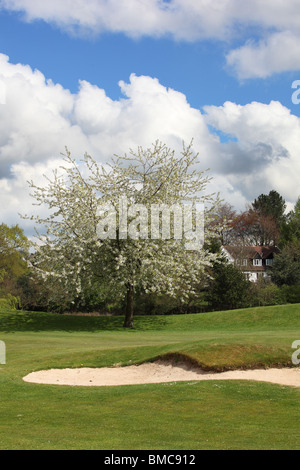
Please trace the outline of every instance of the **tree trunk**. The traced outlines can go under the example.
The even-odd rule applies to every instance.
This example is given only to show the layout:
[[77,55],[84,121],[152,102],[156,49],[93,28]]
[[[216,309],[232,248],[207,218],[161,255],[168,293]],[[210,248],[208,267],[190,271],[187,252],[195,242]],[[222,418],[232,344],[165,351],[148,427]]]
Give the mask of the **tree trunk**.
[[133,287],[130,283],[127,288],[127,297],[126,308],[125,319],[123,327],[126,328],[133,328],[133,322],[134,302],[134,289]]

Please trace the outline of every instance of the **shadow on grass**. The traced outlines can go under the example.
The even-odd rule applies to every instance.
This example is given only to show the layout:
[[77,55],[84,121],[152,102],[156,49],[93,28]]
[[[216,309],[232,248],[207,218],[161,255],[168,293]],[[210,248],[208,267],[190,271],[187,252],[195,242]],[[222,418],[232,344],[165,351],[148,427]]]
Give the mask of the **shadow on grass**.
[[7,333],[18,332],[16,331],[29,332],[54,331],[77,332],[122,331],[132,332],[146,330],[160,330],[164,328],[166,324],[164,317],[150,316],[140,316],[135,319],[133,329],[127,329],[123,328],[124,319],[123,316],[114,316],[110,317],[100,316],[96,316],[62,315],[53,313],[17,311],[19,312],[0,313],[0,331]]

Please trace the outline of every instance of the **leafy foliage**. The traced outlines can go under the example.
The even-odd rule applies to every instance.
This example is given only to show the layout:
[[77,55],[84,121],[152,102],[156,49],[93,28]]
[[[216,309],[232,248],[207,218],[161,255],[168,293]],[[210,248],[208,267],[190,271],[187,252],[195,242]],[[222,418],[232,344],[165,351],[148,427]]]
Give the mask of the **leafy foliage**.
[[[177,241],[174,236],[169,239],[140,237],[140,221],[138,213],[129,214],[131,206],[142,205],[150,210],[152,204],[181,205],[188,202],[192,204],[205,203],[214,210],[217,202],[213,196],[203,194],[210,180],[199,167],[198,155],[194,154],[190,146],[185,148],[179,156],[172,150],[157,141],[150,149],[144,150],[140,147],[137,152],[130,151],[129,156],[115,157],[108,165],[99,165],[90,155],[85,155],[83,160],[79,163],[72,159],[68,150],[64,159],[66,164],[62,169],[61,175],[56,171],[46,187],[40,187],[31,182],[34,197],[39,205],[45,204],[52,211],[48,218],[32,218],[47,228],[47,233],[40,236],[32,262],[32,266],[41,277],[46,280],[56,302],[85,303],[91,292],[103,292],[114,301],[122,301],[126,298],[126,316],[124,326],[133,326],[133,305],[135,292],[142,290],[146,293],[157,293],[179,298],[184,302],[198,289],[199,283],[204,285],[208,276],[207,269],[217,257],[203,248],[195,253],[186,249],[187,237]],[[115,237],[104,237],[100,240],[97,234],[97,226],[102,219],[97,208],[109,205],[115,208],[118,221],[121,217],[119,202],[120,196],[126,197],[129,207],[128,211],[130,226],[135,228],[137,236],[124,239],[118,228]],[[206,212],[206,219],[210,218],[210,211]]]
[[285,246],[279,254],[275,258],[274,263],[272,269],[272,279],[278,286],[287,285],[292,285],[296,284],[300,282],[300,241],[297,243],[292,243]]
[[210,292],[208,298],[213,308],[222,310],[239,308],[247,306],[248,294],[250,283],[245,278],[243,273],[234,266],[225,262],[221,263],[216,263],[213,270],[213,278],[212,287]]
[[[0,292],[2,296],[10,299],[14,298],[15,300],[20,295],[20,291],[18,287],[18,279],[23,275],[28,272],[28,268],[27,261],[29,253],[30,242],[24,234],[23,230],[17,225],[10,227],[3,223],[0,226]],[[16,301],[17,305],[19,302],[17,299]]]

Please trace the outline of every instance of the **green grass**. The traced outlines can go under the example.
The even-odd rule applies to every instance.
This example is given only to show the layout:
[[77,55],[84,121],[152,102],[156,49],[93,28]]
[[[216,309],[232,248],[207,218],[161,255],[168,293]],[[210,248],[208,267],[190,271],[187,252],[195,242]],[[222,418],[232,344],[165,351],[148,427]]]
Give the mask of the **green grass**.
[[26,383],[21,378],[30,372],[50,368],[111,366],[115,364],[125,365],[155,360],[159,357],[183,358],[208,370],[281,366],[291,367],[292,342],[300,338],[300,304],[191,315],[136,317],[134,330],[123,330],[122,325],[123,319],[119,317],[96,317],[64,316],[39,312],[13,312],[4,309],[0,314],[0,339],[6,343],[7,364],[0,367],[0,450],[38,449],[175,450],[222,449],[300,449],[300,389],[265,383],[238,381],[185,382],[111,387],[75,387],[42,385]]

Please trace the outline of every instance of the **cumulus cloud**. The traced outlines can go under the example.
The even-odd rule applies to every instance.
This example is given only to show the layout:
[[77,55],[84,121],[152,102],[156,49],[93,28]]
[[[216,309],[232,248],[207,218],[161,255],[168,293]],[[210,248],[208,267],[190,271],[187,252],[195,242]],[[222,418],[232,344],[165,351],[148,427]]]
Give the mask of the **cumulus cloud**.
[[[131,37],[151,36],[156,38],[164,36],[183,41],[214,40],[225,41],[232,48],[227,55],[227,63],[241,79],[257,77],[264,78],[272,74],[300,68],[299,51],[300,5],[299,0],[250,0],[241,4],[241,0],[128,0],[124,1],[114,0],[51,0],[51,2],[43,0],[0,0],[0,8],[10,11],[22,12],[25,21],[42,20],[55,25],[63,30],[73,34],[88,35],[97,35],[104,32],[121,33]],[[246,41],[243,46],[235,47],[235,41]]]
[[[288,202],[294,203],[299,195],[299,184],[300,166],[298,155],[300,119],[278,102],[267,104],[253,102],[243,106],[228,101],[221,107],[207,106],[204,113],[190,106],[184,94],[164,86],[154,77],[130,75],[128,82],[120,81],[121,98],[117,100],[110,99],[103,89],[86,81],[80,81],[77,93],[73,93],[45,78],[41,72],[26,65],[10,63],[8,57],[0,54],[0,82],[5,92],[5,100],[0,106],[0,220],[10,224],[16,221],[18,212],[30,214],[33,210],[27,179],[43,186],[44,182],[42,175],[50,172],[62,163],[61,153],[67,146],[75,158],[80,159],[86,151],[100,162],[105,162],[115,154],[123,154],[139,146],[148,147],[157,139],[178,151],[182,150],[182,142],[189,143],[193,140],[194,151],[198,151],[202,169],[209,168],[213,181],[207,190],[220,192],[223,198],[239,209],[243,209],[246,202],[273,189],[278,190]],[[220,132],[234,138],[219,139]]]
[[275,188],[289,201],[294,201],[299,197],[300,177],[300,162],[298,156],[298,147],[300,127],[300,118],[291,114],[290,110],[278,102],[273,101],[269,104],[253,102],[243,106],[227,101],[222,107],[209,106],[205,107],[207,123],[227,134],[234,136],[238,141],[223,145],[222,154],[222,161],[227,163],[222,171],[230,173],[230,180],[234,187],[242,192],[248,200],[252,200],[257,195],[263,192],[265,193]]
[[213,145],[214,141],[205,124],[201,112],[191,107],[183,94],[172,89],[168,89],[160,84],[157,79],[145,76],[136,77],[133,73],[128,84],[123,81],[118,82],[124,98],[114,101],[107,97],[104,91],[85,81],[80,81],[80,90],[74,101],[73,121],[77,123],[84,131],[88,138],[90,148],[94,149],[97,154],[105,149],[105,154],[122,153],[130,147],[135,146],[139,142],[143,146],[147,146],[157,139],[165,141],[171,146],[178,148],[183,139],[188,143],[195,137],[200,152],[204,155],[208,152],[208,146]]
[[0,178],[0,199],[1,203],[0,216],[0,220],[10,225],[18,223],[26,232],[31,237],[34,233],[34,228],[32,222],[22,218],[25,216],[37,215],[41,217],[47,216],[48,212],[46,207],[35,206],[32,204],[34,201],[30,194],[29,186],[28,182],[32,180],[39,183],[43,186],[46,182],[44,175],[50,178],[53,176],[53,171],[57,169],[62,163],[61,159],[52,159],[47,161],[33,164],[23,161],[16,163],[11,166],[11,171],[10,178],[4,177]]
[[116,0],[56,0],[49,2],[41,0],[0,0],[0,6],[4,9],[23,12],[27,21],[38,19],[58,24],[62,29],[74,26],[99,33],[105,31],[120,32],[135,36],[153,35],[160,36],[171,33],[175,38],[186,39],[209,38],[227,38],[235,33],[241,25],[258,25],[268,29],[275,28],[280,30],[299,28],[299,0],[252,0],[243,3],[242,9],[239,0],[218,0],[213,2],[205,0],[129,0],[123,2]]
[[38,162],[52,155],[57,155],[62,149],[62,141],[74,143],[78,148],[84,150],[86,138],[79,128],[69,119],[73,109],[73,98],[70,92],[59,85],[54,85],[50,80],[46,80],[42,73],[37,70],[33,71],[30,67],[19,64],[15,65],[11,64],[7,56],[0,54],[0,80],[5,87],[5,103],[1,105],[0,134],[0,175],[7,175],[11,164],[24,159],[32,163]]
[[207,143],[209,134],[199,110],[192,109],[184,95],[174,90],[165,88],[155,78],[131,75],[129,83],[120,82],[120,88],[124,96],[118,101],[111,100],[102,89],[85,81],[80,81],[78,92],[74,94],[48,79],[38,70],[32,70],[29,66],[18,64],[11,64],[7,56],[0,54],[0,81],[5,89],[5,104],[1,104],[0,137],[0,174],[7,176],[11,164],[24,159],[32,164],[58,154],[67,146],[82,155],[85,151],[97,155],[99,159],[106,159],[108,155],[124,151],[138,142],[142,145],[150,145],[155,138],[168,139],[172,145],[177,145],[183,140],[190,141],[196,134],[201,148],[201,136]]
[[8,10],[23,12],[27,21],[38,19],[53,23],[66,30],[81,33],[91,32],[97,34],[107,31],[124,33],[132,37],[143,36],[157,36],[169,35],[181,39],[192,40],[196,38],[209,36],[222,37],[227,36],[232,21],[230,15],[234,14],[236,0],[221,0],[214,2],[187,0],[128,0],[124,3],[117,0],[70,0],[45,2],[44,0],[0,0],[0,6]]
[[249,41],[243,46],[230,52],[227,56],[227,65],[232,68],[240,79],[259,78],[266,78],[275,73],[279,73],[289,71],[295,71],[300,69],[300,36],[286,31],[271,35],[257,44],[253,41]]
[[1,200],[0,217],[10,220],[9,214],[17,214],[16,209],[19,203],[28,212],[28,186],[23,178],[32,179],[38,184],[45,168],[57,167],[57,159],[67,146],[75,158],[81,158],[86,151],[100,162],[105,162],[115,154],[123,154],[131,148],[135,149],[139,146],[148,147],[156,140],[161,140],[171,147],[181,151],[183,140],[187,143],[194,139],[195,146],[201,154],[203,167],[207,168],[217,140],[215,136],[211,135],[200,111],[191,107],[183,94],[161,85],[158,80],[150,77],[131,75],[128,83],[122,82],[118,83],[123,94],[121,99],[114,101],[107,96],[104,90],[86,81],[80,81],[78,92],[73,94],[58,84],[46,79],[40,71],[31,69],[28,65],[11,64],[7,56],[0,54],[0,80],[5,90],[5,101],[0,106],[0,174]]

